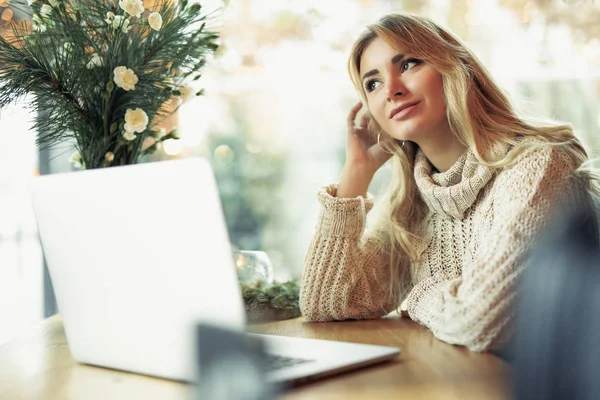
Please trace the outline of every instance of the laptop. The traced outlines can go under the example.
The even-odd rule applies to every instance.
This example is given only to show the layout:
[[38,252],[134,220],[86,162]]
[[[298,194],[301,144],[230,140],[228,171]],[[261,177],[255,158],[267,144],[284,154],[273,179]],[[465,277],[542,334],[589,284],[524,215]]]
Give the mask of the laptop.
[[[197,378],[194,328],[200,323],[209,324],[242,333],[246,327],[245,312],[217,187],[211,165],[203,157],[41,176],[31,180],[29,189],[43,248],[71,352],[76,361],[87,364],[193,383]],[[393,359],[399,354],[399,348],[268,335],[253,335],[261,338],[267,352],[281,358],[300,358],[304,361],[266,372],[266,381],[286,384],[303,382]]]

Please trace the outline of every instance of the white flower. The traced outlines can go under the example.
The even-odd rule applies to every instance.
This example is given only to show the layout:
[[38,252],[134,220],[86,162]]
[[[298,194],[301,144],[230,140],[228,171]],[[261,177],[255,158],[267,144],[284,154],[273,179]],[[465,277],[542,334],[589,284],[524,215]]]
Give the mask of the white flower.
[[70,157],[69,162],[76,168],[81,168],[83,165],[83,161],[81,155],[78,151],[75,151]]
[[54,8],[56,8],[58,6],[59,2],[59,0],[49,0],[49,4]]
[[140,107],[135,109],[127,109],[125,116],[125,123],[124,127],[126,132],[135,133],[135,132],[140,133],[144,131],[147,127],[149,120],[147,115]]
[[145,9],[142,0],[119,0],[119,7],[125,11],[129,14],[138,18],[140,18],[141,14],[143,13]]
[[116,85],[126,91],[135,90],[135,86],[139,80],[137,76],[134,71],[124,66],[119,66],[114,69],[114,81]]
[[36,0],[27,0],[28,5],[31,6],[35,3]]
[[181,97],[184,103],[188,101],[194,97],[196,93],[194,89],[191,87],[187,86],[183,86],[178,89]]
[[47,29],[46,25],[42,24],[38,24],[34,23],[33,25],[33,29],[42,33],[46,31]]
[[131,28],[129,19],[125,19],[123,23],[122,30],[123,33],[128,33]]
[[109,11],[106,15],[106,17],[105,21],[107,24],[108,25],[112,25],[113,23],[113,19],[115,18],[115,14],[114,13]]
[[50,16],[52,12],[52,7],[49,5],[45,4],[41,7],[40,11],[40,15],[43,17],[46,17]]
[[111,163],[114,159],[114,153],[113,153],[109,151],[105,154],[105,158],[106,162]]
[[63,47],[64,48],[60,48],[56,49],[56,56],[54,62],[56,62],[60,59],[63,58],[63,59],[68,57],[68,51]]
[[99,67],[103,65],[103,61],[101,57],[98,54],[94,53],[91,60],[90,60],[86,66],[87,69],[92,69],[96,67]]
[[134,132],[123,131],[122,136],[128,141],[132,141],[137,137]]
[[162,25],[163,22],[162,17],[158,12],[153,12],[149,15],[148,20],[148,22],[150,26],[153,30],[158,31],[161,29]]
[[155,131],[156,137],[157,139],[161,139],[162,137],[166,136],[166,129],[164,128],[160,128],[159,130]]
[[112,20],[113,28],[116,29],[122,28],[123,33],[128,33],[131,28],[129,19],[126,19],[122,16],[115,16],[113,22]]

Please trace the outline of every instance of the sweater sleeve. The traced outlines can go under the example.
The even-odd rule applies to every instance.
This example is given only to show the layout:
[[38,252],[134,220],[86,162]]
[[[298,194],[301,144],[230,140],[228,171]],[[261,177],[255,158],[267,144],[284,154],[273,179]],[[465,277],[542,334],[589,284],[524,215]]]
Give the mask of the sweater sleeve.
[[512,319],[517,288],[517,279],[525,267],[527,249],[555,213],[557,202],[576,201],[583,192],[581,185],[577,185],[575,179],[567,179],[574,169],[572,163],[564,151],[549,147],[528,149],[499,174],[493,188],[493,214],[491,230],[483,241],[473,262],[463,266],[462,275],[450,280],[439,273],[416,284],[407,299],[408,313],[412,319],[426,326],[440,339],[453,344],[463,345],[474,351],[484,351],[498,347],[506,341],[512,332]]
[[300,307],[303,315],[310,321],[327,321],[351,319],[372,319],[386,315],[397,307],[398,302],[390,301],[387,297],[389,282],[389,260],[386,249],[389,242],[383,234],[365,234],[366,215],[373,206],[372,196],[351,198],[334,198],[337,188],[334,184],[321,190],[318,195],[322,208],[315,234],[306,255],[300,295]]

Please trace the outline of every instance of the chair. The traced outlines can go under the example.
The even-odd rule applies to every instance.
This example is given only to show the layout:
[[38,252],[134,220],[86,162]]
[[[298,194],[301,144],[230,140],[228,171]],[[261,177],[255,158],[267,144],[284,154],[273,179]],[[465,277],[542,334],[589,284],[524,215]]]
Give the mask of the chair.
[[545,235],[532,250],[530,264],[524,273],[518,305],[516,331],[507,353],[509,360],[513,363],[515,378],[514,395],[517,400],[532,399],[568,399],[583,400],[600,398],[600,293],[600,252],[598,238],[598,223],[597,216],[592,207],[582,207],[567,213],[547,230]]

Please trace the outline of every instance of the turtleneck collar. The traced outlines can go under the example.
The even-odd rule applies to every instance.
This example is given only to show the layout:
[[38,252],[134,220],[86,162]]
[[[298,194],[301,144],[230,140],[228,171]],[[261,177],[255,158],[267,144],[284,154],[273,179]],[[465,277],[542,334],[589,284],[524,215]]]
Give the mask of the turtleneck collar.
[[[480,190],[487,184],[494,174],[494,170],[479,163],[474,154],[468,148],[446,172],[436,172],[431,163],[420,148],[415,156],[414,171],[415,180],[421,196],[431,211],[435,213],[448,216],[457,219],[463,219],[466,210],[470,208],[475,201]],[[493,148],[493,153],[501,152],[506,153],[507,147],[503,142],[498,148]]]

